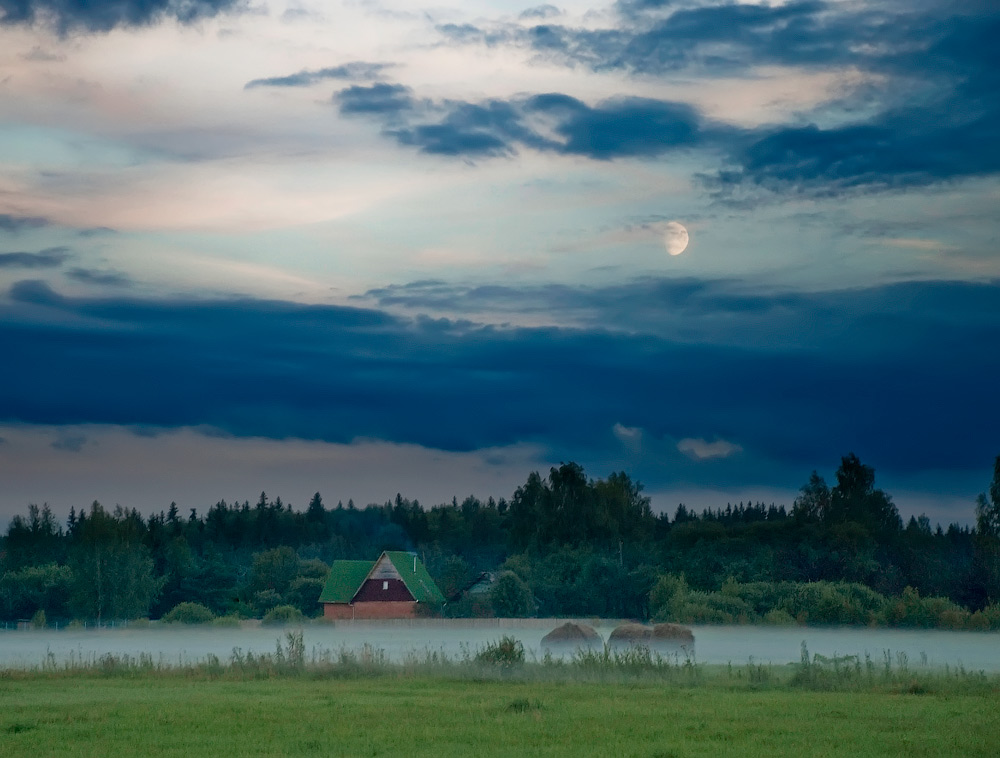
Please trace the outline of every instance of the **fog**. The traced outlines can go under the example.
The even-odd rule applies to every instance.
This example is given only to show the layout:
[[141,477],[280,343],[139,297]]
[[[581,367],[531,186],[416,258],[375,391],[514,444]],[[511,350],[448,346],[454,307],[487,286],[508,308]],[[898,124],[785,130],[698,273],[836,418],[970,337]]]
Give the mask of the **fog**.
[[[507,634],[522,641],[529,658],[542,656],[541,638],[563,620],[490,620],[458,621],[424,620],[406,621],[314,623],[299,627],[265,627],[247,624],[239,628],[159,626],[108,629],[22,630],[0,630],[0,668],[28,668],[38,666],[47,658],[58,663],[88,661],[106,654],[138,656],[142,653],[167,666],[195,663],[213,654],[226,662],[237,647],[245,653],[273,653],[288,628],[303,630],[307,658],[325,651],[360,650],[366,645],[382,651],[391,662],[438,652],[456,660]],[[888,654],[896,666],[904,657],[910,667],[938,668],[963,666],[967,669],[1000,672],[1000,633],[853,628],[694,626],[696,660],[701,663],[742,665],[748,662],[782,664],[799,661],[803,641],[812,654],[869,656],[880,665]],[[616,624],[611,621],[591,621],[605,640]]]

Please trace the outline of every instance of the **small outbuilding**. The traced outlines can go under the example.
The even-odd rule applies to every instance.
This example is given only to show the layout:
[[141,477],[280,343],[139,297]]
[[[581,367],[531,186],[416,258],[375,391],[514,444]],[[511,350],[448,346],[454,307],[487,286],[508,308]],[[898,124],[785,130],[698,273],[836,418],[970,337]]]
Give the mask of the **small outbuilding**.
[[376,561],[341,560],[333,563],[329,577],[319,600],[323,605],[325,619],[387,619],[415,617],[418,604],[439,605],[445,600],[439,589],[415,554],[399,551],[384,551]]

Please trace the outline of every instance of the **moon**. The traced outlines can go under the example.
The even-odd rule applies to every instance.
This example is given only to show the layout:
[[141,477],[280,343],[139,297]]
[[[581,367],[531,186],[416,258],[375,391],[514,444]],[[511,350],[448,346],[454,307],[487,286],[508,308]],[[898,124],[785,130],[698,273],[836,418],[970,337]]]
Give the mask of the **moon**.
[[672,221],[665,225],[663,238],[666,251],[672,256],[680,255],[687,248],[689,241],[689,234],[686,228],[680,222]]

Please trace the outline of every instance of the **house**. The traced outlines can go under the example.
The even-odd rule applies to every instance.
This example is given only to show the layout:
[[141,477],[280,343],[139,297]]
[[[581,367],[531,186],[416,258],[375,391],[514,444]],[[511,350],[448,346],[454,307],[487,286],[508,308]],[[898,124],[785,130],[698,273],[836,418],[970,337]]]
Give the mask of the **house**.
[[464,597],[483,597],[487,596],[496,580],[496,572],[482,572],[464,586],[456,591],[449,599],[449,602],[457,601]]
[[376,561],[335,561],[319,601],[323,604],[323,617],[331,619],[373,619],[414,618],[418,604],[440,604],[446,600],[415,554],[399,551],[384,551]]

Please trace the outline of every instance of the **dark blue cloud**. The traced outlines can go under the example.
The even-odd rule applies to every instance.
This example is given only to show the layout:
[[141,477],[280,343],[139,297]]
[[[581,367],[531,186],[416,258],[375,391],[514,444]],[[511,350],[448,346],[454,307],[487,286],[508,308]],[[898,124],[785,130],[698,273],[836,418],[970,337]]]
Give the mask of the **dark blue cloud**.
[[486,155],[500,155],[512,153],[517,142],[526,142],[538,147],[545,143],[523,125],[521,113],[515,105],[501,101],[488,101],[480,104],[449,102],[442,108],[447,112],[437,123],[419,124],[387,131],[402,144],[417,147],[424,152],[444,155],[476,157]]
[[386,69],[390,68],[392,64],[355,61],[337,66],[314,70],[303,70],[293,74],[276,77],[254,79],[245,84],[244,89],[251,89],[261,87],[307,87],[328,79],[341,80],[372,80],[380,78]]
[[371,116],[383,122],[383,131],[402,145],[415,147],[426,153],[466,157],[510,155],[522,148],[584,156],[600,160],[628,157],[660,155],[671,150],[697,145],[710,139],[721,127],[705,125],[696,110],[686,104],[640,98],[613,98],[592,107],[565,94],[551,93],[505,100],[494,99],[480,102],[444,101],[436,103],[413,99],[410,89],[399,85],[379,84],[368,87],[354,86],[334,95],[342,114]]
[[885,62],[884,69],[908,76],[925,75],[929,81],[920,93],[903,104],[889,107],[862,122],[827,128],[816,126],[774,128],[734,146],[731,166],[710,178],[709,185],[724,192],[749,186],[781,192],[789,191],[820,194],[913,187],[972,177],[996,175],[1000,170],[1000,102],[995,94],[1000,86],[1000,53],[996,41],[1000,36],[1000,8],[973,17],[953,16],[929,27],[915,42],[918,50]]
[[[194,301],[65,298],[38,284],[21,284],[0,311],[0,338],[6,365],[31,368],[0,373],[0,420],[44,424],[105,423],[145,426],[207,425],[237,436],[294,437],[346,441],[362,436],[462,451],[525,441],[540,443],[562,458],[598,458],[619,444],[610,431],[615,424],[642,427],[647,439],[720,438],[742,445],[748,456],[804,471],[852,449],[893,473],[980,468],[995,455],[1000,417],[995,388],[1000,362],[1000,284],[930,282],[821,293],[766,293],[739,282],[647,280],[600,289],[542,288],[451,289],[451,300],[460,306],[476,298],[529,310],[548,300],[550,314],[568,314],[577,325],[527,328],[489,326],[445,318],[393,316],[381,309],[310,306],[258,300]],[[417,313],[430,311],[420,297],[449,298],[447,284],[387,289],[384,299],[407,292]]]
[[241,0],[0,0],[0,25],[18,25],[51,24],[62,34],[74,31],[106,32],[119,27],[134,27],[148,25],[170,17],[182,23],[191,23],[214,16],[221,12],[241,8],[244,4]]
[[341,113],[347,115],[371,115],[392,119],[403,113],[413,110],[417,105],[413,98],[411,89],[402,85],[381,82],[366,86],[356,85],[342,90],[334,95],[334,100],[338,105]]
[[80,268],[73,268],[66,272],[67,277],[82,283],[106,286],[127,286],[132,284],[132,280],[126,275],[120,272],[107,270],[100,270]]
[[563,12],[557,7],[550,4],[544,4],[526,9],[519,14],[519,19],[546,19],[560,15]]
[[[516,45],[557,63],[653,76],[747,75],[760,66],[777,65],[820,70],[851,67],[874,77],[853,92],[845,92],[839,102],[822,104],[810,124],[799,115],[793,124],[775,124],[759,130],[721,129],[702,134],[693,115],[665,126],[669,130],[691,126],[686,144],[708,145],[725,160],[721,169],[707,171],[700,179],[722,199],[766,197],[770,193],[822,196],[918,187],[979,176],[995,176],[1000,170],[1000,79],[1000,5],[982,0],[931,0],[919,3],[888,1],[863,5],[801,0],[781,4],[672,2],[663,0],[623,0],[617,4],[617,24],[603,29],[569,27],[548,22],[530,27],[504,22],[490,25],[438,28],[450,44]],[[609,150],[567,150],[592,157],[653,156],[663,152],[664,128],[653,109],[617,124],[613,114],[607,132],[627,131],[631,152],[621,148],[609,134]],[[582,145],[601,128],[594,112],[582,126]],[[836,110],[835,126],[825,125]]]
[[565,140],[553,147],[560,152],[602,159],[635,156],[649,156],[658,155],[676,148],[696,145],[707,138],[698,112],[686,104],[640,98],[618,98],[604,102],[593,108],[566,95],[537,95],[526,102],[524,108],[529,114],[555,117],[553,130]]
[[[884,37],[883,17],[870,11],[839,12],[828,3],[814,0],[801,0],[780,5],[728,4],[676,9],[667,17],[636,28],[615,47],[608,46],[609,38],[589,35],[580,40],[585,50],[587,40],[597,44],[590,54],[603,53],[606,66],[646,73],[661,73],[695,66],[716,70],[736,71],[745,66],[773,64],[786,65],[820,65],[845,62],[850,53],[845,47],[846,41],[858,45]],[[855,62],[865,56],[854,51]]]
[[913,10],[898,6],[894,14],[889,7],[840,6],[819,0],[798,0],[778,5],[735,3],[626,2],[617,4],[618,24],[607,28],[571,27],[547,22],[530,27],[505,22],[481,25],[440,25],[436,29],[451,44],[505,44],[525,47],[561,63],[587,65],[599,70],[618,69],[647,74],[671,73],[686,69],[698,69],[737,75],[754,65],[780,65],[813,66],[831,64],[860,65],[876,57],[863,46],[898,42],[910,25]]
[[82,435],[69,435],[62,437],[51,443],[51,447],[57,450],[69,452],[80,452],[87,442],[87,438]]
[[449,39],[458,42],[466,43],[477,42],[483,42],[485,38],[485,34],[482,29],[472,24],[458,24],[449,23],[436,26],[437,31]]
[[50,223],[47,219],[40,217],[32,217],[20,216],[9,214],[0,214],[0,231],[15,233],[28,229],[38,228],[50,225]]
[[65,247],[53,247],[36,252],[27,252],[23,251],[4,253],[0,253],[0,268],[53,268],[61,266],[70,256],[69,249]]
[[17,282],[10,288],[9,296],[12,301],[19,303],[50,305],[63,302],[63,298],[51,288],[49,284],[41,280],[23,280]]

